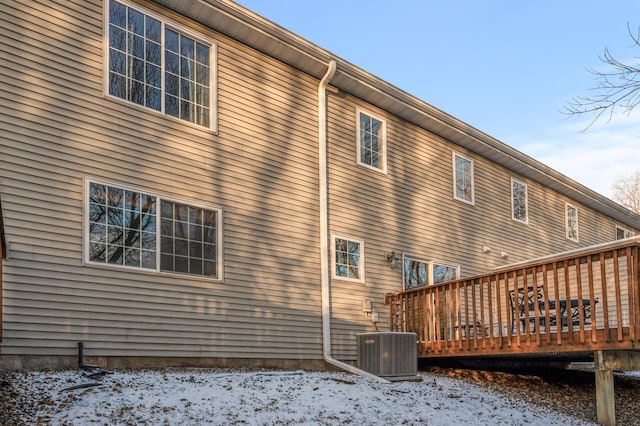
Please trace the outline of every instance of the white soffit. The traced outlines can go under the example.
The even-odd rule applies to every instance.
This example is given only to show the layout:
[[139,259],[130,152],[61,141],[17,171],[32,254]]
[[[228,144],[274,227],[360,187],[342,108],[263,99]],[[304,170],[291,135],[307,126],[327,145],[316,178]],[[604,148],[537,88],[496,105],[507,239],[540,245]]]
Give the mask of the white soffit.
[[326,71],[329,60],[334,59],[337,63],[337,73],[331,81],[331,85],[469,150],[489,159],[521,175],[533,180],[635,229],[640,229],[640,216],[532,158],[373,75],[243,7],[229,0],[152,0],[156,3],[164,6],[306,73],[319,79]]

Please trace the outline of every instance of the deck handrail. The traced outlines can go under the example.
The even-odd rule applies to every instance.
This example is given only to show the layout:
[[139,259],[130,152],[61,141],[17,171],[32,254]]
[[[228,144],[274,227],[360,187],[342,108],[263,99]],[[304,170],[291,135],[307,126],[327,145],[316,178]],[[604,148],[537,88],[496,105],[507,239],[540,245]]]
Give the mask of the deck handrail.
[[576,352],[613,349],[637,349],[640,341],[640,318],[639,268],[640,238],[632,238],[501,267],[488,273],[387,294],[384,301],[389,307],[390,331],[417,332],[419,357],[465,356],[507,354]]

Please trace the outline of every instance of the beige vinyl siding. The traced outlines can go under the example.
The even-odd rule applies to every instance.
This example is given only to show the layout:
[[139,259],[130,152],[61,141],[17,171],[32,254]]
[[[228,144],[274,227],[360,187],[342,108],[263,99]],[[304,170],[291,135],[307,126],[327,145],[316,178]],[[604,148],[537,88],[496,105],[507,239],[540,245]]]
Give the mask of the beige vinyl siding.
[[[393,250],[398,255],[408,253],[421,258],[441,261],[460,266],[461,277],[487,272],[496,267],[522,260],[613,240],[614,221],[537,183],[524,178],[503,167],[428,132],[348,96],[329,96],[329,161],[330,229],[332,233],[350,235],[365,241],[365,283],[361,284],[332,280],[332,295],[334,347],[337,355],[349,359],[355,359],[355,336],[358,332],[373,331],[373,327],[362,312],[362,300],[369,298],[378,303],[374,308],[381,314],[379,328],[385,330],[388,325],[388,308],[381,303],[385,293],[402,289],[402,265],[393,270],[384,257]],[[387,119],[387,176],[356,164],[356,131],[353,118],[358,106]],[[453,194],[452,151],[474,160],[475,205],[455,200]],[[528,185],[528,224],[513,221],[511,213],[511,177]],[[579,211],[579,243],[567,240],[565,236],[565,201],[575,205]],[[492,250],[487,255],[481,251],[486,245]],[[504,251],[508,258],[500,257]]]
[[[87,355],[126,356],[322,359],[321,342],[317,168],[317,126],[316,81],[212,31],[197,26],[193,31],[217,42],[218,130],[214,133],[103,95],[103,3],[96,0],[84,2],[2,1],[0,56],[4,62],[0,72],[0,124],[4,128],[0,141],[0,183],[10,255],[4,266],[4,339],[1,352],[6,355],[76,355],[76,341],[83,341]],[[84,181],[86,177],[181,201],[222,209],[224,275],[220,281],[182,275],[83,265]],[[188,21],[144,1],[144,6],[183,25]]]
[[[10,258],[4,263],[4,355],[76,355],[76,341],[83,341],[88,355],[289,359],[322,359],[319,240],[317,80],[146,0],[134,2],[216,43],[217,127],[211,131],[104,95],[103,0],[79,1],[0,0],[0,127],[0,188]],[[402,268],[392,269],[385,259],[389,251],[459,265],[463,277],[509,263],[615,239],[615,223],[606,217],[456,145],[348,95],[329,92],[329,233],[364,240],[365,283],[331,280],[333,353],[338,359],[355,360],[355,333],[375,330],[362,311],[363,299],[370,299],[381,320],[379,329],[387,330],[388,308],[383,303],[385,293],[401,289]],[[222,210],[224,276],[220,280],[84,264],[85,179]],[[355,112],[359,107],[387,121],[387,175],[357,164]],[[475,206],[453,199],[451,155],[453,151],[474,160]],[[529,225],[511,220],[511,177],[528,184]],[[579,244],[565,239],[565,202],[579,208]]]

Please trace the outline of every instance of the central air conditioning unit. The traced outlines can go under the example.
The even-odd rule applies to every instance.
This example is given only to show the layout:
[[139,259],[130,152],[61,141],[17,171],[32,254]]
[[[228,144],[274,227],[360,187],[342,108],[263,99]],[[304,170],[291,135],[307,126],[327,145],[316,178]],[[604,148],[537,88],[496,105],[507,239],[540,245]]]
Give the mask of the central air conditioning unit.
[[420,379],[417,375],[417,333],[385,332],[357,334],[357,362],[360,369],[390,380],[411,380]]

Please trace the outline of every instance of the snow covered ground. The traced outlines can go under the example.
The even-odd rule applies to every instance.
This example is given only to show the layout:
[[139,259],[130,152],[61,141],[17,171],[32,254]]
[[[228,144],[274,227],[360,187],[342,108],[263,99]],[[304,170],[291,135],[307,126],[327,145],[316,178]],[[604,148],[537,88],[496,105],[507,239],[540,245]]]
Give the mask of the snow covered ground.
[[[392,425],[586,425],[590,423],[545,410],[520,400],[500,396],[468,382],[443,377],[424,375],[422,381],[385,384],[342,372],[254,372],[199,370],[163,370],[159,371],[118,371],[94,382],[78,371],[22,373],[13,385],[27,390],[41,400],[33,419],[25,419],[28,424],[79,425],[95,424],[114,425]],[[66,388],[96,382],[101,385],[75,389]]]

